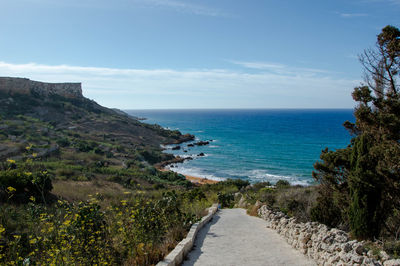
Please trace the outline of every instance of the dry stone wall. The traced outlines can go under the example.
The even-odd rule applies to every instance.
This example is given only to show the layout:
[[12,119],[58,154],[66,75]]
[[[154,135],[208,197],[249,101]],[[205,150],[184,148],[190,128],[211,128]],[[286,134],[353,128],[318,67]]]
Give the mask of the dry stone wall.
[[383,258],[379,261],[374,258],[371,253],[364,248],[364,243],[355,240],[351,240],[346,232],[334,228],[330,229],[325,225],[314,222],[303,223],[297,222],[295,218],[290,218],[281,212],[276,212],[263,205],[258,209],[258,215],[262,218],[267,221],[267,227],[275,230],[286,239],[289,244],[294,248],[299,250],[310,258],[317,262],[318,265],[377,265],[392,266],[396,265],[400,266],[400,260],[390,260],[389,257]]
[[20,94],[36,94],[42,97],[46,97],[53,94],[59,95],[70,98],[79,98],[83,97],[82,92],[81,83],[46,83],[42,82],[34,81],[24,78],[0,77],[0,91],[13,94],[17,93]]

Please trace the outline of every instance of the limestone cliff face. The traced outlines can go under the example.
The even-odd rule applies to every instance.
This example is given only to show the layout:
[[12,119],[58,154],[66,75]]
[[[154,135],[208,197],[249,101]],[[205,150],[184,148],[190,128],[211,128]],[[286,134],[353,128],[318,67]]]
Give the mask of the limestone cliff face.
[[43,97],[47,97],[54,94],[69,98],[83,98],[82,92],[81,83],[49,83],[34,81],[24,78],[4,77],[0,77],[0,91],[13,94],[34,94],[39,95]]

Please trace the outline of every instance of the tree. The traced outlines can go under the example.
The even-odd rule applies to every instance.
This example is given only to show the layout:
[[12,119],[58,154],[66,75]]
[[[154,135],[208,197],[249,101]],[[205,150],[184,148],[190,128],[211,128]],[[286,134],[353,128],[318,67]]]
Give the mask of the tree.
[[[400,102],[398,81],[400,68],[400,30],[392,26],[386,26],[377,37],[376,49],[368,49],[360,56],[360,60],[365,70],[365,80],[366,84],[355,88],[352,94],[353,98],[358,104],[354,112],[356,123],[346,121],[344,125],[354,137],[347,148],[334,151],[324,150],[320,156],[321,160],[314,165],[316,170],[313,174],[314,178],[321,183],[321,192],[320,201],[316,207],[315,218],[322,217],[319,212],[335,213],[331,208],[336,208],[340,210],[342,220],[337,223],[349,227],[356,238],[372,238],[380,235],[382,229],[391,230],[386,222],[393,213],[393,209],[400,207]],[[332,202],[325,205],[320,202]]]

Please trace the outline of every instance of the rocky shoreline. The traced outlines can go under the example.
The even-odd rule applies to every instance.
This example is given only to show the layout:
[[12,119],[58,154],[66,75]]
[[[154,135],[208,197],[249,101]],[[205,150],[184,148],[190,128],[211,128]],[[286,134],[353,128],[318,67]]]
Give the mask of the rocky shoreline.
[[[156,168],[161,171],[174,171],[165,167],[173,168],[175,164],[182,163],[188,160],[192,160],[196,157],[203,157],[207,155],[201,152],[196,155],[182,157],[178,155],[173,158],[173,159],[161,162],[155,165]],[[188,141],[183,141],[179,143],[172,143],[176,146],[167,147],[169,148],[163,148],[166,150],[170,150],[174,151],[181,150],[186,153],[190,148],[197,146],[202,146],[209,145],[213,140],[192,142],[190,142],[194,140],[194,136],[189,134],[184,135],[185,136],[190,136]],[[182,174],[188,180],[195,184],[201,185],[206,184],[211,184],[218,183],[219,181],[190,175]],[[186,146],[182,145],[177,145],[184,143],[188,143]]]
[[[173,150],[171,151],[183,150],[183,152],[187,152],[190,148],[197,146],[201,146],[210,145],[208,144],[214,140],[202,141],[194,142],[190,142],[194,140],[195,136],[190,134],[184,134],[186,135],[182,135],[181,139],[178,141],[171,144],[176,144],[175,146],[170,146],[172,147],[166,148],[164,146],[164,150]],[[161,162],[156,164],[157,169],[158,168],[164,168],[170,165],[172,165],[178,163],[182,163],[187,160],[193,160],[193,157],[203,157],[206,155],[202,152],[201,152],[194,156],[186,156],[184,157],[177,155],[173,159]],[[188,143],[185,148],[183,145],[178,145],[178,144],[182,144],[184,143]]]

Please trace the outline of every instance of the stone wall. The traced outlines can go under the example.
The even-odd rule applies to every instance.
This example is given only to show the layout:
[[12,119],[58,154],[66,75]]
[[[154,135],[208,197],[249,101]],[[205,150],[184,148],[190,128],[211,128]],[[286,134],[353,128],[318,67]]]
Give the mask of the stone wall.
[[275,230],[286,239],[289,244],[294,248],[299,250],[310,258],[317,262],[318,265],[382,265],[387,266],[400,265],[400,260],[390,260],[386,253],[381,254],[380,260],[376,260],[371,252],[368,252],[364,247],[364,243],[355,240],[351,240],[346,232],[334,228],[330,229],[325,225],[314,222],[302,223],[297,222],[295,218],[289,218],[283,213],[270,210],[267,206],[263,205],[258,210],[258,215],[262,218],[267,221],[267,227]]
[[34,81],[24,78],[0,77],[0,91],[13,94],[36,94],[42,97],[46,97],[53,94],[59,95],[70,98],[79,98],[83,97],[82,92],[81,83],[46,83],[42,82]]
[[208,209],[208,213],[206,216],[202,217],[201,221],[198,222],[192,225],[190,230],[185,239],[182,240],[163,260],[159,262],[156,266],[176,266],[181,265],[186,256],[192,249],[197,235],[200,229],[212,219],[214,215],[218,210],[218,204],[214,204]]

